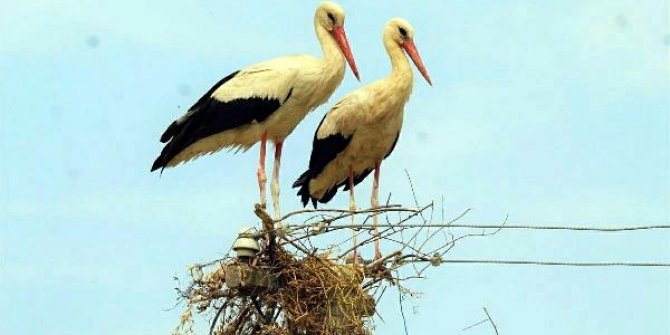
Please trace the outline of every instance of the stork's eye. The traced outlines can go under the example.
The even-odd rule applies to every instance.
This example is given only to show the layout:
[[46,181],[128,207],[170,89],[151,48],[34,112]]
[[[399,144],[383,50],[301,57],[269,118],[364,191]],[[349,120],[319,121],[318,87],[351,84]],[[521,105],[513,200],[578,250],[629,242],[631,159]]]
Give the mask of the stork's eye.
[[404,37],[403,38],[407,37],[407,32],[404,28],[400,27],[399,26],[399,30],[400,34]]
[[327,13],[328,18],[330,19],[331,23],[335,24],[335,16],[331,13]]

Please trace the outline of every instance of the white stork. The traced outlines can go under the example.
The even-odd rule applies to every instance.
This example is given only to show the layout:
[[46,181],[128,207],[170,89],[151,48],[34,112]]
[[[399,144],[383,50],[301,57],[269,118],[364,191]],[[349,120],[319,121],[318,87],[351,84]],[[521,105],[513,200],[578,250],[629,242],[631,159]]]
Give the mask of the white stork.
[[[305,206],[310,200],[316,209],[317,202],[325,203],[331,200],[341,186],[350,191],[350,210],[355,212],[354,186],[362,181],[374,170],[374,178],[371,202],[372,208],[378,207],[379,174],[381,161],[390,155],[398,140],[403,119],[403,109],[412,91],[413,75],[409,62],[404,52],[410,57],[427,82],[432,85],[430,78],[413,41],[414,30],[408,21],[396,17],[387,23],[383,32],[383,42],[391,61],[392,69],[389,76],[351,92],[334,105],[332,109],[325,115],[315,134],[308,170],[301,175],[293,185]],[[381,257],[375,216],[373,220],[375,235],[375,260]],[[354,260],[357,259],[354,240]]]
[[275,158],[271,187],[275,215],[279,217],[279,186],[278,177],[283,141],[308,113],[326,101],[343,80],[346,59],[356,77],[360,77],[344,29],[345,13],[340,6],[332,2],[322,2],[314,14],[314,27],[323,52],[323,59],[305,55],[287,56],[266,61],[232,73],[219,81],[182,116],[171,124],[160,138],[161,142],[166,143],[161,153],[152,165],[151,171],[160,170],[227,148],[246,151],[257,142],[261,142],[259,167],[257,173],[261,204],[265,205],[266,194],[265,185],[267,180],[265,170],[266,141],[271,140],[275,145]]

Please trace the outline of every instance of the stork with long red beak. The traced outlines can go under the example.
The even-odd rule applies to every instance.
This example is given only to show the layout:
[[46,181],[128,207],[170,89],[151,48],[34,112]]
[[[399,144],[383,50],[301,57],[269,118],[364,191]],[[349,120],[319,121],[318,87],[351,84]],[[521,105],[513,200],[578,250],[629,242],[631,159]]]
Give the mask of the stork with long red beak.
[[[316,209],[317,202],[326,203],[331,200],[341,186],[350,191],[350,210],[355,212],[354,186],[361,182],[374,170],[374,177],[371,204],[373,209],[378,207],[379,178],[381,162],[391,154],[398,140],[403,120],[403,109],[411,94],[413,82],[413,73],[405,53],[409,56],[427,82],[432,85],[430,78],[414,43],[414,30],[408,21],[396,17],[387,23],[383,32],[383,42],[390,59],[392,68],[389,76],[354,91],[345,96],[325,115],[315,134],[308,170],[301,175],[292,187],[299,188],[298,193],[305,207],[310,200]],[[375,239],[375,259],[381,258],[376,216],[373,219]],[[356,241],[354,241],[354,260],[356,260]]]
[[359,75],[344,29],[345,13],[340,6],[332,2],[324,2],[318,6],[314,16],[314,27],[323,52],[323,59],[306,55],[288,56],[266,61],[232,73],[218,82],[189,109],[187,113],[171,123],[160,139],[165,145],[161,153],[152,165],[151,171],[162,170],[196,158],[202,155],[216,152],[224,148],[246,151],[256,143],[260,142],[260,161],[257,173],[261,204],[266,205],[266,179],[265,167],[266,145],[268,139],[275,144],[274,166],[271,187],[275,215],[279,217],[279,170],[283,143],[285,139],[308,113],[326,101],[343,80],[346,60],[357,79]]

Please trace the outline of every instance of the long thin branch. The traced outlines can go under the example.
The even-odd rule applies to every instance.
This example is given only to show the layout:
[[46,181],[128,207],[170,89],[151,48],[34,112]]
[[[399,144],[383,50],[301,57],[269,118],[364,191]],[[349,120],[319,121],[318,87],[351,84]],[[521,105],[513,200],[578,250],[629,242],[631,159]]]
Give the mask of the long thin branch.
[[484,319],[476,323],[466,327],[462,329],[462,331],[466,331],[470,329],[485,323],[490,321],[488,320],[490,319]]
[[212,335],[214,331],[216,324],[219,318],[224,312],[227,307],[228,302],[224,302],[224,304],[219,309],[216,314],[213,320],[212,321],[210,328],[209,335]]
[[[515,265],[525,265],[548,266],[560,266],[583,267],[670,267],[670,263],[658,262],[570,262],[548,261],[518,260],[500,260],[450,259],[445,260],[439,260],[439,263],[471,264],[492,264]],[[414,260],[408,260],[405,262],[430,262],[435,260],[427,259],[418,259]]]
[[[407,228],[452,228],[475,229],[505,229],[528,230],[559,230],[574,231],[597,232],[617,232],[670,229],[670,225],[629,226],[621,227],[598,227],[576,226],[544,226],[522,225],[494,225],[472,224],[433,223],[429,224],[403,224],[402,227]],[[329,230],[344,229],[372,229],[372,224],[344,224],[342,225],[336,225],[328,227]],[[294,228],[305,228],[315,226],[312,224],[304,225],[292,225],[287,227]],[[398,227],[398,224],[379,224],[378,227],[382,228],[387,227]]]
[[318,214],[328,213],[356,214],[379,212],[397,211],[399,208],[403,211],[409,211],[406,209],[402,208],[402,205],[396,204],[387,205],[375,208],[365,209],[360,210],[352,211],[348,209],[311,209],[307,208],[291,212],[278,219],[277,222],[281,222],[293,216],[299,215],[307,213],[320,213]]
[[404,315],[403,301],[402,292],[400,287],[398,287],[399,301],[400,310],[403,322],[404,330],[405,335],[409,335],[408,333],[408,329],[405,314]]
[[487,310],[486,307],[483,307],[484,310],[492,326],[493,327],[496,334],[497,335],[499,335],[496,324],[495,324]]

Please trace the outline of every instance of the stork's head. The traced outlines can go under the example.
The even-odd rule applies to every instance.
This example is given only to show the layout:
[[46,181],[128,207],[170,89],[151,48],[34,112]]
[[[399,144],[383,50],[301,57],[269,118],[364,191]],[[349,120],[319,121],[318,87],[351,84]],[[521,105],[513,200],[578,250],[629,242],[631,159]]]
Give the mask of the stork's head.
[[390,39],[399,45],[413,61],[419,71],[428,83],[432,86],[432,83],[429,75],[424,65],[417,49],[414,43],[415,30],[407,20],[400,18],[394,18],[389,21],[386,26],[384,32],[384,39]]
[[346,35],[344,28],[345,16],[345,12],[337,3],[326,1],[320,4],[315,13],[315,22],[329,32],[333,36],[356,78],[360,80],[358,71]]

